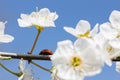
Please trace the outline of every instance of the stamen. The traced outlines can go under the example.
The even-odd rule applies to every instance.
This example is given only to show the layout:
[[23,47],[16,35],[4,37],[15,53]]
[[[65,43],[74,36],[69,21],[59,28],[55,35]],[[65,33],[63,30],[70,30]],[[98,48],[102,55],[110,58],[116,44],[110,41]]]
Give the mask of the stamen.
[[89,36],[90,32],[89,30],[87,31],[83,34],[79,34],[79,37],[84,37],[91,38],[93,37]]
[[114,49],[110,46],[109,45],[106,49],[108,53],[111,53],[113,50]]
[[82,64],[82,60],[79,58],[81,57],[75,56],[73,58],[72,56],[71,65],[74,67],[76,67],[81,65]]

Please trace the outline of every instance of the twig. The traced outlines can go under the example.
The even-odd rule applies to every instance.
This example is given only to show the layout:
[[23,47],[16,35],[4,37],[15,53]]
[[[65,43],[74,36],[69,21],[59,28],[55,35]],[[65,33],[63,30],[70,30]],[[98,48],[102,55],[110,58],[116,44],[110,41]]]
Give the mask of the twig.
[[32,54],[33,51],[37,42],[39,36],[41,31],[39,29],[35,39],[32,47],[29,53],[30,54]]
[[[49,60],[50,62],[50,55],[36,55],[30,54],[32,55],[26,54],[20,54],[10,53],[4,52],[0,52],[0,55],[4,57],[5,56],[6,57],[10,57],[14,59],[19,59],[23,58],[25,60]],[[7,54],[6,55],[6,53],[7,53]]]
[[19,77],[21,74],[22,73],[17,73],[12,71],[6,67],[1,63],[0,62],[0,66],[10,73]]
[[51,70],[45,68],[32,61],[30,63],[46,71],[51,73]]

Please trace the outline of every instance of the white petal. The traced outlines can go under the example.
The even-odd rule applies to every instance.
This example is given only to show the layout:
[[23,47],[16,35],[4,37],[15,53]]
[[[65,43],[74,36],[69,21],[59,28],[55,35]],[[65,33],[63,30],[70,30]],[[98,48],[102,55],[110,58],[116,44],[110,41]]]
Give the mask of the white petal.
[[[97,74],[101,72],[101,68],[103,67],[104,61],[101,54],[100,55],[101,51],[96,48],[98,47],[96,47],[94,42],[93,41],[89,39],[90,40],[86,39],[78,39],[76,42],[76,46],[79,46],[78,49],[80,48],[81,49],[81,53],[79,53],[81,58],[82,58],[83,62],[82,69],[84,73],[88,76],[96,75]],[[80,46],[84,46],[85,47],[80,47]]]
[[117,58],[120,54],[120,50],[117,50],[114,54],[110,55],[111,60],[112,59]]
[[51,59],[54,66],[59,67],[57,66],[62,66],[62,65],[66,66],[67,63],[68,65],[69,61],[69,57],[68,57],[65,55],[66,56],[62,55],[55,54],[51,56]]
[[[84,59],[83,61],[84,67],[83,65],[83,70],[87,76],[92,76],[97,74],[100,73],[102,68],[104,64],[104,60],[103,59],[101,54],[100,56],[100,53],[94,49],[90,48],[88,49],[81,55]],[[99,62],[99,63],[98,64],[98,62]],[[85,66],[86,65],[88,66]],[[92,73],[92,74],[91,75],[91,73]]]
[[18,19],[18,23],[20,27],[28,27],[33,26],[31,24],[20,19]]
[[98,33],[97,36],[96,34],[94,38],[93,38],[96,44],[100,46],[100,47],[104,47],[102,46],[106,43],[107,39],[104,39],[106,38],[102,35],[104,34]]
[[105,46],[108,42],[109,41],[105,39],[103,35],[99,33],[100,34],[97,34],[94,38],[94,40],[97,45],[97,49],[101,51],[101,54],[103,59],[108,66],[111,66],[112,64],[112,63],[109,53],[106,52],[106,50]]
[[25,68],[22,75],[17,79],[19,80],[33,80],[32,72],[30,68]]
[[32,71],[31,67],[27,67],[26,69],[25,67],[24,74],[23,80],[33,80]]
[[40,15],[45,16],[47,16],[51,13],[50,12],[48,8],[44,8],[39,11]]
[[109,40],[109,44],[114,48],[120,49],[120,39],[114,39],[110,41]]
[[40,20],[42,21],[38,20],[40,21],[36,24],[43,26],[44,27],[56,27],[54,22],[49,20]]
[[109,55],[110,54],[106,52],[104,48],[104,46],[102,50],[101,48],[101,52],[102,58],[104,61],[108,66],[112,66],[112,63],[111,56]]
[[97,48],[100,49],[102,57],[105,62],[108,66],[112,66],[112,62],[110,56],[108,52],[106,52],[106,44],[108,43],[108,39],[107,41],[102,34],[99,34],[95,36],[94,39],[95,43],[97,44]]
[[24,72],[26,62],[22,59],[21,59],[19,63],[19,67],[20,71]]
[[32,70],[31,66],[25,67],[25,60],[21,59],[19,65],[20,71],[22,71],[22,75],[17,79],[19,80],[33,80],[32,71]]
[[23,14],[21,14],[21,19],[18,19],[18,23],[20,27],[28,27],[32,26],[32,25],[29,15]]
[[94,42],[90,39],[84,38],[79,38],[81,39],[77,39],[74,44],[76,49],[81,52],[82,52],[87,49],[87,48],[92,46],[92,47],[96,45],[90,45]]
[[64,27],[64,30],[69,33],[76,37],[78,36],[79,32],[77,31],[75,31],[77,30],[71,27]]
[[[60,49],[61,53],[61,54],[65,54],[70,55],[73,50],[73,45],[72,41],[68,40],[63,40],[65,41],[58,42],[58,49]],[[60,54],[60,53],[59,52],[59,54]],[[73,54],[73,53],[72,52],[72,54]]]
[[85,32],[90,31],[90,25],[88,21],[84,20],[80,20],[77,25],[76,28],[76,30],[80,31],[80,33],[84,34]]
[[54,65],[56,65],[60,63],[62,64],[66,64],[69,60],[71,58],[69,58],[73,53],[74,55],[73,50],[73,46],[71,41],[70,40],[66,40],[64,41],[58,42],[58,46],[55,52],[51,57],[51,58],[53,61]]
[[109,19],[112,25],[112,27],[114,27],[116,29],[120,30],[120,11],[115,10],[113,11],[112,12],[109,18]]
[[50,19],[54,20],[53,21],[57,19],[59,16],[55,13],[57,12],[53,13],[50,13],[49,17],[50,15]]
[[120,73],[120,62],[116,62],[116,71]]
[[5,43],[12,42],[14,39],[15,38],[11,36],[6,34],[7,35],[0,35],[0,43]]
[[115,38],[116,37],[118,33],[117,30],[116,30],[112,28],[110,23],[105,23],[101,25],[100,26],[100,32],[106,39],[110,39],[110,40]]
[[8,22],[6,21],[4,22],[0,22],[0,35],[4,34],[5,26],[5,24]]
[[90,36],[94,36],[93,37],[98,33],[98,24],[96,24],[94,28],[90,31]]
[[78,71],[76,71],[72,68],[70,68],[63,66],[65,67],[60,68],[62,69],[57,72],[57,76],[61,77],[60,78],[60,79],[65,80],[83,80],[84,77],[83,74]]

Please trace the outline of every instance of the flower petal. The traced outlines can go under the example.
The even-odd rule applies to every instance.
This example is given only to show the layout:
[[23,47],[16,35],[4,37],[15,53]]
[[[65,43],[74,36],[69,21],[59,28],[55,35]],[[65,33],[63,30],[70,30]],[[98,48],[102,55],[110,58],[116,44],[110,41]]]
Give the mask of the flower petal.
[[84,20],[80,20],[77,25],[76,27],[76,31],[77,30],[81,32],[78,32],[84,34],[85,32],[90,31],[90,25],[88,21]]
[[78,50],[78,52],[84,52],[88,47],[92,47],[96,45],[90,45],[93,43],[91,39],[85,38],[80,38],[76,40],[74,44],[76,50]]
[[[81,53],[79,53],[81,58],[82,58],[83,62],[82,69],[84,73],[85,71],[85,75],[88,76],[92,76],[97,74],[101,72],[101,68],[103,67],[104,61],[101,54],[101,51],[98,49],[97,48],[96,44],[94,43],[95,42],[90,39],[78,39],[75,44],[76,47],[77,45],[78,49],[80,48]],[[80,46],[84,46],[85,47],[80,47]]]
[[32,25],[29,15],[23,14],[21,14],[21,20],[19,17],[18,22],[18,23],[20,27],[28,27],[32,26]]
[[19,63],[19,67],[20,71],[24,72],[25,67],[26,63],[22,58]]
[[73,28],[71,27],[64,27],[64,30],[69,33],[76,37],[78,37],[76,36],[80,33]]
[[109,44],[114,48],[120,49],[120,39],[114,39],[110,41],[109,40]]
[[116,37],[118,33],[117,30],[113,29],[110,23],[106,22],[108,23],[105,23],[101,25],[100,26],[100,32],[106,39],[110,39],[110,40],[115,38]]
[[54,21],[55,20],[59,17],[56,13],[55,11],[54,13],[50,13],[50,19]]
[[116,71],[120,73],[120,62],[116,62]]
[[94,37],[98,32],[98,24],[96,24],[94,28],[90,31],[90,36]]
[[116,29],[120,30],[120,11],[115,10],[113,11],[112,12],[110,15],[109,19],[112,25],[112,27],[114,27]]
[[[84,77],[84,75],[78,71],[75,71],[75,70],[66,66],[61,67],[61,70],[60,70],[57,72],[57,76],[59,76],[61,80],[62,79],[62,80],[83,80]],[[60,69],[60,68],[59,69]]]
[[47,16],[51,13],[50,12],[48,8],[42,8],[39,12],[40,15],[43,16]]
[[5,23],[6,25],[7,21],[3,22],[0,22],[0,35],[3,35],[4,33],[5,27]]
[[10,35],[6,35],[8,34],[4,35],[0,35],[0,43],[8,43],[13,41],[14,39],[14,37]]
[[69,60],[71,55],[74,54],[73,50],[73,46],[71,41],[69,40],[64,40],[66,41],[62,41],[58,42],[58,46],[54,54],[51,56],[51,60],[52,60],[54,65],[61,64],[59,63],[64,64],[68,63]]

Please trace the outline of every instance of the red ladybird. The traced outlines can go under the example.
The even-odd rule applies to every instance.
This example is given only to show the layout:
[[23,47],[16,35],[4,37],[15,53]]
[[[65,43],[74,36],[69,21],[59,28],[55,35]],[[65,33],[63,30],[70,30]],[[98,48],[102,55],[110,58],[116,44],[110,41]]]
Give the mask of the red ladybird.
[[40,55],[53,55],[53,52],[51,50],[47,49],[43,49],[39,54]]

